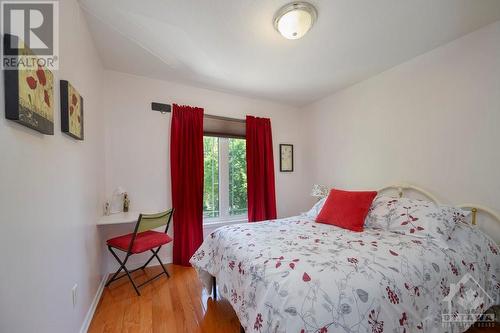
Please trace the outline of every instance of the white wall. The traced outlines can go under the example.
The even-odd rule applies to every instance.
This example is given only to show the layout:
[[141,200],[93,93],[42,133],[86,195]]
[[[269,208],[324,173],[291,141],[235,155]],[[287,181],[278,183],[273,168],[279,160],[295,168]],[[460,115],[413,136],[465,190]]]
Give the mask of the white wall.
[[[102,109],[99,100],[102,68],[93,46],[84,18],[76,1],[60,1],[60,70],[55,72],[55,136],[46,136],[4,118],[4,88],[3,73],[0,83],[0,249],[2,255],[2,266],[0,270],[0,332],[78,332],[101,279],[102,264],[101,243],[95,225],[96,217],[103,212],[101,208],[104,178],[104,135]],[[67,79],[77,88],[84,98],[85,126],[85,141],[78,142],[60,132],[59,79]],[[77,305],[73,310],[71,289],[76,282],[79,286]]]
[[441,201],[455,203],[471,202],[481,203],[500,211],[500,20],[493,24],[326,98],[302,110],[310,116],[309,131],[310,182],[319,182],[343,188],[377,188],[391,183],[404,181],[422,186],[434,192]]
[[[269,102],[157,80],[110,71],[106,71],[104,86],[105,97],[103,107],[107,110],[106,133],[106,194],[110,197],[116,186],[122,186],[128,191],[131,201],[131,210],[147,211],[158,211],[171,206],[169,147],[171,115],[151,111],[151,102],[155,102],[185,104],[204,108],[204,113],[237,118],[244,118],[247,114],[271,118],[273,134],[277,203],[279,216],[289,216],[305,210],[308,205],[303,199],[308,196],[308,189],[303,190],[304,180],[306,172],[304,165],[303,125],[301,121],[301,116],[296,108]],[[278,146],[281,142],[294,144],[295,164],[293,173],[279,173],[279,153]],[[130,226],[110,226],[100,228],[106,236],[116,235],[130,230]],[[171,261],[171,247],[161,254],[166,261]],[[115,267],[112,260],[109,267]]]

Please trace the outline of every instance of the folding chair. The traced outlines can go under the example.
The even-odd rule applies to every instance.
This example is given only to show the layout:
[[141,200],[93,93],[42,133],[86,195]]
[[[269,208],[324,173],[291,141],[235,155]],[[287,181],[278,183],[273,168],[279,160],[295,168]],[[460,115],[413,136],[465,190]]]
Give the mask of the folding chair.
[[[130,281],[139,297],[140,295],[139,288],[164,274],[170,277],[161,260],[158,255],[158,253],[162,246],[169,243],[173,240],[167,233],[174,210],[173,208],[167,211],[155,214],[140,214],[133,233],[117,237],[107,240],[108,249],[121,266],[106,284],[106,288],[113,282],[126,276]],[[153,258],[157,259],[161,266],[163,271],[150,279],[137,286],[131,276],[132,273],[140,269],[143,270],[150,263]],[[145,264],[133,270],[129,271],[126,266],[127,261],[132,255],[142,253],[150,250],[152,254]],[[123,261],[118,256],[113,249],[116,249],[127,253]],[[165,232],[160,232],[151,230],[162,226],[166,225]],[[117,276],[123,269],[125,273],[120,276]]]

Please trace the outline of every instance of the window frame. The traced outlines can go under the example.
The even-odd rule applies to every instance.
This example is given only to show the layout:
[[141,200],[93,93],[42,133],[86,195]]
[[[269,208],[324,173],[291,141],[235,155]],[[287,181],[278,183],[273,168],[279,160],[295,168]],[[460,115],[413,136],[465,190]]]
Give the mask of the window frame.
[[218,138],[218,158],[219,176],[218,174],[219,182],[219,217],[203,217],[203,226],[218,224],[239,223],[248,221],[248,209],[246,213],[237,215],[230,215],[229,184],[230,184],[229,173],[229,139],[241,139],[245,140],[245,138],[229,136],[223,136],[204,133],[204,137],[214,137]]

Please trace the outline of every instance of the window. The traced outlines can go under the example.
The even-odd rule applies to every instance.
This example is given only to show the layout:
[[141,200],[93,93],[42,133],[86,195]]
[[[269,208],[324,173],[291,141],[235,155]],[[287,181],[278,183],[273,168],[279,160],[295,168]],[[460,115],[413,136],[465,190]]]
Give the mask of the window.
[[203,212],[204,220],[219,219],[224,220],[245,218],[247,213],[247,190],[246,167],[246,144],[245,139],[233,138],[224,138],[209,136],[204,136],[204,179]]

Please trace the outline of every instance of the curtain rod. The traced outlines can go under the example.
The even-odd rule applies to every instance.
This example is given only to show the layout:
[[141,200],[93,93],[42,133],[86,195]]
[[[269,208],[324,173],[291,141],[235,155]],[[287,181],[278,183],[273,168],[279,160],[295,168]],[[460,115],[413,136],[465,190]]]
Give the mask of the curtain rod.
[[[167,104],[152,102],[151,107],[153,111],[158,111],[162,113],[170,113],[171,111],[171,105]],[[247,121],[244,119],[240,119],[221,116],[206,114],[203,116],[212,119],[223,120],[237,122],[245,123]]]

